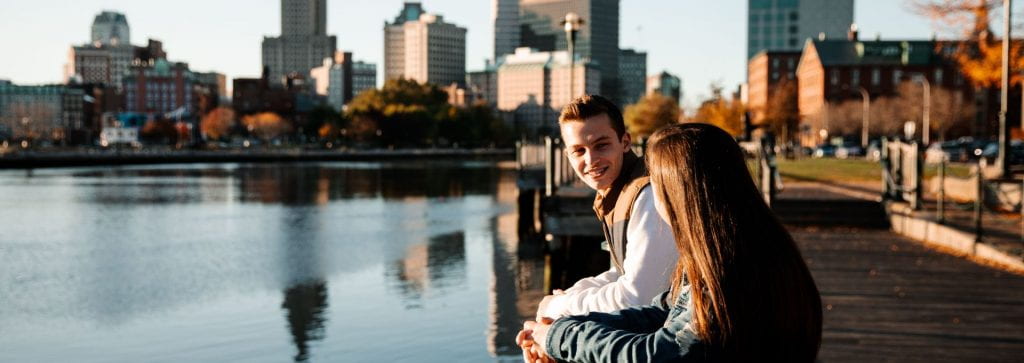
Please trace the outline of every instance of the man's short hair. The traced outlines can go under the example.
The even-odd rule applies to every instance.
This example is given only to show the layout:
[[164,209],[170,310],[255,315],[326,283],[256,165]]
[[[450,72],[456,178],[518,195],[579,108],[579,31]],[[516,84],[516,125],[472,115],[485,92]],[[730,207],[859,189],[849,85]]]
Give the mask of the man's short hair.
[[559,124],[575,121],[584,121],[589,118],[605,114],[611,119],[611,125],[620,139],[625,133],[626,129],[622,113],[616,105],[609,100],[599,95],[584,95],[575,99],[564,107],[559,117]]

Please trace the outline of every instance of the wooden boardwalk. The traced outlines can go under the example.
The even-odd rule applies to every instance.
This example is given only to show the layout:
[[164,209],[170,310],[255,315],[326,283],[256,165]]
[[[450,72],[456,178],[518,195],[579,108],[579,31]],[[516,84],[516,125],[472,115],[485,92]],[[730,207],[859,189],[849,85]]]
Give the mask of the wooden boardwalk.
[[[1024,362],[1024,277],[978,264],[965,259],[931,249],[918,242],[904,238],[884,228],[790,226],[789,227],[811,269],[823,298],[824,312],[824,335],[819,360],[823,362],[929,361],[934,362],[958,361]],[[812,191],[805,190],[790,196],[801,199],[815,196]],[[832,210],[832,214],[843,217],[843,210]],[[828,200],[822,200],[822,208],[829,209]]]

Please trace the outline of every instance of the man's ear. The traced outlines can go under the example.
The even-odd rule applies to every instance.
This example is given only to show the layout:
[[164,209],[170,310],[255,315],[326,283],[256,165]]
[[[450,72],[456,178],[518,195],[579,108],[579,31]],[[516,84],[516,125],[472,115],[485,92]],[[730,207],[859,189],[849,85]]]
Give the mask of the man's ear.
[[629,151],[631,148],[631,137],[629,133],[628,132],[624,132],[622,138],[622,142],[626,148],[622,151],[624,152]]

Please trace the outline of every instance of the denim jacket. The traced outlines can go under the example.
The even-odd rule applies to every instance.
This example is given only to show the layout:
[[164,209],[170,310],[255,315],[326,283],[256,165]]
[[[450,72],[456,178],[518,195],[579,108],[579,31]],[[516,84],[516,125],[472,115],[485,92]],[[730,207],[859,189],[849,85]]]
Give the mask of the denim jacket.
[[708,360],[708,348],[700,342],[690,325],[692,318],[689,287],[684,285],[675,303],[670,308],[666,303],[668,291],[653,299],[652,305],[628,308],[612,313],[590,313],[586,315],[565,317],[555,321],[549,330],[546,340],[547,355],[559,361],[576,362],[693,362]]

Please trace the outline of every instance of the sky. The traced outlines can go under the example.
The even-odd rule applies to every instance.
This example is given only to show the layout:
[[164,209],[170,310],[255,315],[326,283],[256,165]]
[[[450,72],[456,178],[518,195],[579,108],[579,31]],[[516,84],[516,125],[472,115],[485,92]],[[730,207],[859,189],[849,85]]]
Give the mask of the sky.
[[[144,45],[148,38],[162,40],[170,60],[188,62],[192,70],[222,72],[229,78],[258,77],[261,69],[261,42],[264,36],[280,35],[280,0],[177,0],[173,2],[129,0],[0,0],[0,50],[0,78],[19,84],[60,83],[70,46],[89,43],[91,24],[95,15],[104,10],[124,12],[128,20],[133,44]],[[735,89],[746,77],[746,0],[620,0],[620,47],[647,51],[649,75],[665,70],[682,78],[685,106],[692,107],[706,97],[711,82],[718,82],[730,90]],[[328,0],[328,33],[337,36],[339,50],[353,51],[355,59],[378,64],[378,83],[383,73],[383,25],[401,11],[403,0]],[[924,39],[932,37],[934,30],[929,20],[911,11],[905,0],[856,0],[854,17],[862,38],[905,39]],[[445,16],[447,21],[467,28],[467,71],[480,70],[493,52],[492,0],[422,0],[425,10]]]

